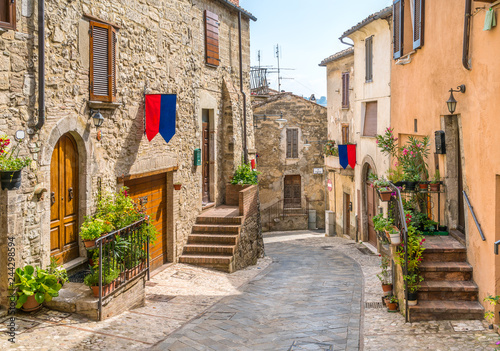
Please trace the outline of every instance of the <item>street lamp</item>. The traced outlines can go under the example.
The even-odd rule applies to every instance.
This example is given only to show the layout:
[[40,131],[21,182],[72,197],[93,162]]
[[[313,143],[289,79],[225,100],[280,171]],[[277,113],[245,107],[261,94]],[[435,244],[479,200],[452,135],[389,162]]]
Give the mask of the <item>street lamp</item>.
[[94,125],[96,128],[101,126],[103,123],[104,122],[104,118],[100,112],[100,110],[96,111],[92,110],[91,109],[90,114],[93,120]]
[[459,85],[461,86],[457,87],[457,90],[450,89],[449,91],[450,93],[450,97],[447,101],[448,111],[449,109],[450,114],[454,114],[455,110],[456,110],[457,102],[454,97],[453,94],[453,92],[458,92],[465,93],[466,89],[466,86],[464,85]]

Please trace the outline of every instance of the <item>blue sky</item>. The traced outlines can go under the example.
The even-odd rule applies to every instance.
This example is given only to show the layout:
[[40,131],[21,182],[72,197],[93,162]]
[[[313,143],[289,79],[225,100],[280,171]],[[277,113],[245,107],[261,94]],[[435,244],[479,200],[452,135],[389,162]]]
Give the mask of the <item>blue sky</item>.
[[[317,66],[323,59],[348,47],[338,40],[342,33],[373,13],[378,11],[392,4],[392,0],[240,0],[240,6],[258,18],[257,22],[251,22],[251,66],[258,65],[257,52],[261,49],[261,65],[268,65],[277,66],[277,61],[274,54],[274,45],[279,44],[281,48],[280,66],[286,68],[293,68],[293,71],[283,71],[281,77],[295,78],[291,80],[286,79],[282,80],[282,89],[307,97],[314,93],[317,97],[326,96],[326,68]],[[273,74],[269,78],[271,82],[271,88],[277,89],[277,75]]]

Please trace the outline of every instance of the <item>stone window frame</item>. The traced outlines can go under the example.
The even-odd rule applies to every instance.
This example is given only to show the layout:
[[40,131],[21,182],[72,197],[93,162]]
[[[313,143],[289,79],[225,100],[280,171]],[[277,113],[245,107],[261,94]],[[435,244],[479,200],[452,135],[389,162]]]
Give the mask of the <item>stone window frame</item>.
[[9,21],[7,22],[0,21],[0,28],[5,29],[17,30],[16,29],[16,0],[0,0],[1,2],[5,1],[9,4],[8,17]]

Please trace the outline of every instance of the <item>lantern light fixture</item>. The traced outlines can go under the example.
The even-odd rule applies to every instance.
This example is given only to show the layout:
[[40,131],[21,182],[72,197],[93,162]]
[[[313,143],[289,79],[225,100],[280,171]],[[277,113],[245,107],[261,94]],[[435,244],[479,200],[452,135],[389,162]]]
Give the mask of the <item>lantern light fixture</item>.
[[456,110],[457,102],[454,97],[452,92],[456,92],[465,93],[466,89],[466,86],[462,84],[463,85],[458,86],[457,89],[458,90],[451,89],[449,90],[450,94],[450,98],[447,101],[447,106],[450,113],[450,114],[454,114],[455,110]]
[[100,127],[103,123],[104,122],[104,118],[102,114],[101,115],[100,110],[96,111],[92,110],[90,110],[90,114],[93,120],[94,125],[96,128]]

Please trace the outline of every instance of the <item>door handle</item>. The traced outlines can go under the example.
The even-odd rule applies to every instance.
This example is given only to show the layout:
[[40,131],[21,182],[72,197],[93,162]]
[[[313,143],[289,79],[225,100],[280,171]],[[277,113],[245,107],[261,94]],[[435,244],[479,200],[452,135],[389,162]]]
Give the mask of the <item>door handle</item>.
[[71,186],[68,190],[69,192],[69,201],[70,201],[74,198],[74,194],[73,189]]
[[55,204],[56,201],[55,196],[55,192],[51,192],[51,205]]

